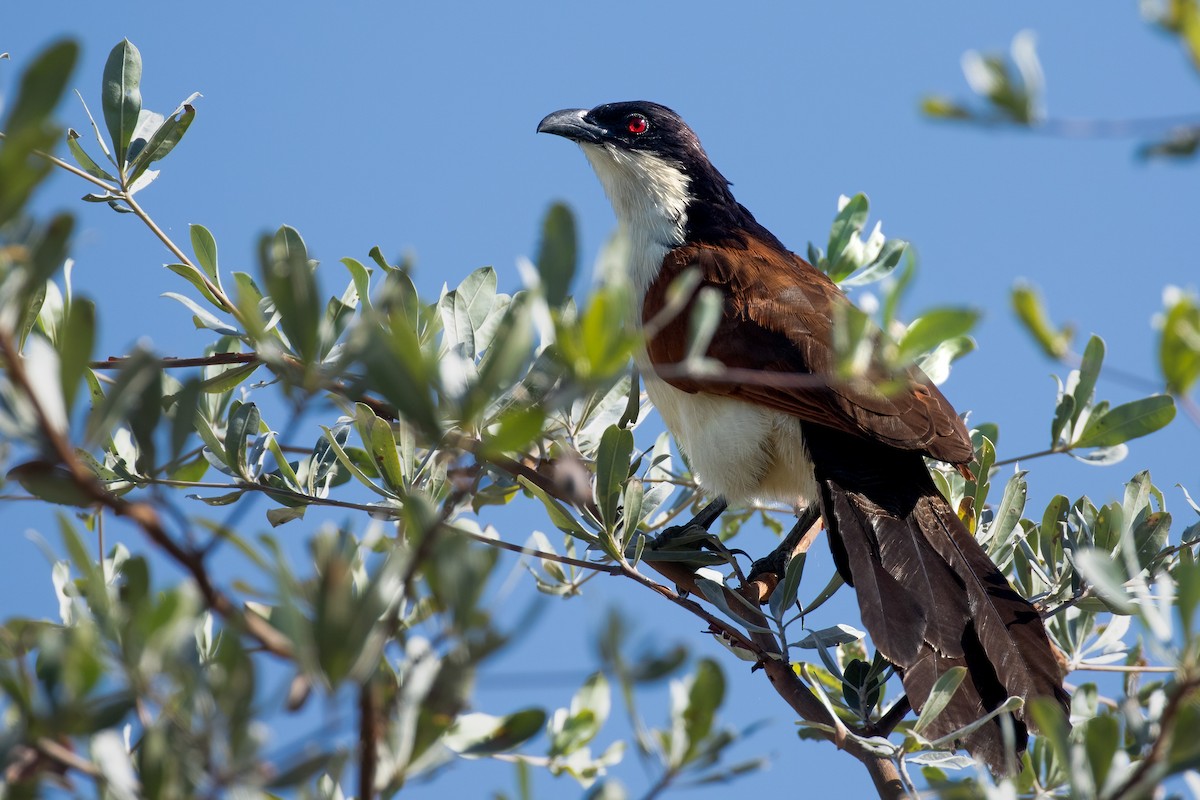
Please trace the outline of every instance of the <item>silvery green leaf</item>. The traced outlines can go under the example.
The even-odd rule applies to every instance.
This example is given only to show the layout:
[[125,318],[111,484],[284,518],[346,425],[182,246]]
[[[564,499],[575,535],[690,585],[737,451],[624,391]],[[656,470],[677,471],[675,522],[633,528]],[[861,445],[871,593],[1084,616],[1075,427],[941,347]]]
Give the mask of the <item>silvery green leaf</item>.
[[1100,466],[1106,466],[1118,463],[1127,457],[1129,449],[1126,444],[1122,443],[1113,446],[1096,448],[1082,452],[1075,450],[1067,452],[1071,457],[1084,463]]
[[923,766],[929,766],[941,769],[960,770],[974,767],[976,763],[972,757],[941,751],[929,751],[908,757],[904,759],[910,764],[915,764]]
[[1136,608],[1129,591],[1125,586],[1126,576],[1117,563],[1113,561],[1110,554],[1099,550],[1088,548],[1075,553],[1074,562],[1080,572],[1105,602],[1118,613],[1127,614],[1135,613]]
[[1174,398],[1164,394],[1150,396],[1116,406],[1101,414],[1094,414],[1087,421],[1081,434],[1072,446],[1081,448],[1114,446],[1159,430],[1174,419],[1176,411]]
[[78,166],[93,177],[112,182],[116,182],[116,178],[97,164],[87,153],[78,142],[79,134],[73,129],[68,129],[67,138],[68,149]]
[[192,312],[197,322],[197,326],[209,329],[226,336],[241,336],[240,332],[219,319],[189,298],[174,292],[166,292],[161,295],[173,299],[182,304]]
[[788,562],[785,571],[784,579],[777,584],[769,599],[769,607],[773,618],[781,622],[784,612],[796,604],[798,590],[806,558],[806,553],[795,554]]
[[724,586],[711,579],[697,576],[695,580],[696,585],[706,600],[718,608],[729,618],[739,625],[752,632],[771,633],[772,631],[768,628],[751,623],[739,616],[731,607],[725,595]]
[[866,633],[846,624],[838,624],[834,626],[812,631],[794,645],[804,649],[814,649],[831,647],[861,640],[865,637]]
[[140,82],[142,75],[142,64],[140,52],[127,38],[113,48],[104,67],[102,86],[102,110],[118,164],[123,169],[126,163],[130,143],[140,115],[142,99],[140,89]]
[[962,681],[966,677],[967,671],[966,667],[956,665],[938,677],[930,691],[929,697],[921,711],[914,728],[917,733],[923,733],[938,717],[949,704]]
[[50,343],[40,336],[31,336],[27,343],[24,361],[30,384],[30,389],[37,404],[41,409],[47,421],[56,433],[61,434],[66,432],[68,425],[67,411],[62,391],[62,382],[59,354]]
[[134,770],[130,754],[120,733],[112,729],[99,732],[91,738],[90,749],[92,758],[104,779],[104,784],[107,794],[117,800],[138,800],[140,785]]
[[943,747],[952,746],[955,741],[961,739],[972,732],[987,724],[994,718],[1004,713],[1012,713],[1024,707],[1024,701],[1018,697],[1009,697],[1006,701],[992,711],[975,721],[945,736],[931,742],[934,747]]

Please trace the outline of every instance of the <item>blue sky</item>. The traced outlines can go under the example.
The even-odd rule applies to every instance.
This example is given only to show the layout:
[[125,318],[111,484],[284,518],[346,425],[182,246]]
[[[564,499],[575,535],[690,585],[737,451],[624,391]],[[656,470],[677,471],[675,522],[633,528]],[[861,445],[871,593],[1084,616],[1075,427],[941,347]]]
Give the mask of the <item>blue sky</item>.
[[[314,255],[330,265],[379,245],[388,254],[415,253],[418,285],[426,295],[487,263],[496,266],[502,290],[518,288],[515,259],[534,252],[541,214],[556,198],[568,201],[578,214],[585,265],[613,228],[612,212],[582,155],[561,140],[533,134],[538,120],[550,110],[638,98],[665,102],[689,120],[742,203],[794,250],[825,241],[838,195],[866,191],[886,233],[915,242],[922,265],[906,311],[953,302],[985,309],[976,352],[958,365],[945,391],[958,408],[1001,425],[1000,458],[1046,448],[1057,367],[1042,359],[1008,312],[1008,291],[1019,277],[1038,283],[1056,319],[1074,321],[1083,337],[1095,331],[1109,343],[1108,363],[1147,377],[1155,376],[1153,317],[1166,284],[1197,285],[1194,233],[1197,213],[1196,166],[1139,163],[1130,140],[1071,140],[932,124],[915,112],[924,91],[967,94],[958,61],[967,48],[1005,49],[1017,30],[1034,29],[1048,80],[1051,117],[1166,117],[1194,110],[1200,85],[1175,43],[1143,25],[1134,4],[896,4],[634,3],[612,0],[603,4],[391,3],[26,4],[6,17],[0,44],[18,63],[62,34],[80,39],[85,51],[74,81],[97,114],[100,71],[111,45],[128,36],[143,52],[145,106],[165,113],[193,91],[203,92],[196,122],[140,202],[172,236],[186,242],[188,223],[201,222],[214,231],[226,268],[252,268],[256,236],[285,222],[299,228]],[[134,219],[75,201],[87,187],[61,174],[39,193],[39,209],[70,209],[78,216],[76,287],[98,300],[102,330],[97,356],[119,355],[144,338],[165,355],[194,355],[207,340],[162,292],[185,289],[162,265],[169,257]],[[1103,470],[1061,457],[1028,462],[1032,516],[1055,493],[1111,500],[1134,471],[1149,467],[1179,520],[1187,517],[1176,482],[1200,493],[1197,428],[1181,418],[1164,433],[1133,443],[1126,462]],[[508,674],[535,656],[542,667],[587,673],[593,622],[613,602],[639,615],[647,631],[722,657],[691,623],[632,587],[596,580],[583,600],[551,605],[536,631],[508,659]],[[730,724],[773,719],[742,752],[769,751],[780,756],[773,768],[738,785],[744,792],[809,784],[815,794],[847,777],[846,797],[870,791],[865,774],[826,745],[794,742],[786,708],[738,665],[728,661]],[[8,556],[0,570],[0,615],[55,613],[48,566],[22,531],[52,531],[50,517],[22,504],[2,509]],[[468,764],[436,792],[494,781],[512,785],[508,770],[477,772]],[[483,680],[483,703],[517,708],[516,693]],[[1117,402],[1134,398],[1132,390],[1102,378],[1100,394]],[[73,99],[62,108],[63,122],[81,129],[87,120]],[[541,784],[539,797],[574,796],[566,783]],[[516,524],[513,539],[549,524],[532,518]],[[620,773],[633,788],[644,784],[634,764]],[[12,64],[0,61],[0,88],[11,87]],[[566,703],[570,682],[546,703]],[[723,797],[726,789],[694,793],[696,797]]]

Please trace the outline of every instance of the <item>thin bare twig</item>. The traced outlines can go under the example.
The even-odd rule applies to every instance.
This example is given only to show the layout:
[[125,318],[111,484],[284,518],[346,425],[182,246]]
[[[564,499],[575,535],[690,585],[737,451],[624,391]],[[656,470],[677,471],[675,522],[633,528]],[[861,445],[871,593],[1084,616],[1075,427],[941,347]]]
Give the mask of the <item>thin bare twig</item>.
[[1082,671],[1140,674],[1141,673],[1173,673],[1178,672],[1178,668],[1165,666],[1153,666],[1093,664],[1083,662],[1070,668],[1071,672]]
[[[249,353],[217,353],[206,356],[181,358],[171,357],[160,359],[159,365],[162,369],[185,368],[220,365],[255,363],[261,359],[255,351]],[[111,356],[104,360],[90,362],[89,367],[94,370],[106,370],[119,369],[129,361],[129,357],[121,357]]]
[[100,778],[103,774],[99,768],[92,762],[59,743],[47,737],[41,737],[37,741],[35,746],[39,753],[64,766],[94,778]]

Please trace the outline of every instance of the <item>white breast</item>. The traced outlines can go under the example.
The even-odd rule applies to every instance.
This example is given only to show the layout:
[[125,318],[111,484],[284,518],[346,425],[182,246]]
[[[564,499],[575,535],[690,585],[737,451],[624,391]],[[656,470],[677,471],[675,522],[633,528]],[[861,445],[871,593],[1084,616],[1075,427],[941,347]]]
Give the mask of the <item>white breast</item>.
[[797,506],[806,506],[817,498],[816,484],[802,435],[799,418],[738,400],[700,393],[691,394],[672,387],[645,370],[648,395],[687,458],[698,481],[707,492],[724,497],[735,504],[756,500],[777,501]]

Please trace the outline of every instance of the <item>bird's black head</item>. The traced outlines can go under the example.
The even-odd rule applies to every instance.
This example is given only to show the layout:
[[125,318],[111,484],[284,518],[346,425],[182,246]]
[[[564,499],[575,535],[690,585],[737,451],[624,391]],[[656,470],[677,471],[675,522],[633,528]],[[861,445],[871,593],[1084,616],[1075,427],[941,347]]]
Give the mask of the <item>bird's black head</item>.
[[538,132],[552,133],[581,143],[610,146],[623,149],[647,151],[671,158],[685,167],[697,160],[708,161],[695,134],[673,110],[662,105],[647,101],[630,101],[600,105],[590,110],[570,109],[554,112],[543,119],[538,127]]
[[580,144],[604,186],[619,218],[627,225],[652,224],[664,230],[676,225],[679,239],[689,241],[722,240],[740,229],[751,228],[758,232],[759,227],[747,210],[736,202],[723,175],[711,164],[695,133],[674,110],[646,100],[603,104],[591,109],[567,109],[547,115],[536,130],[561,136]]

